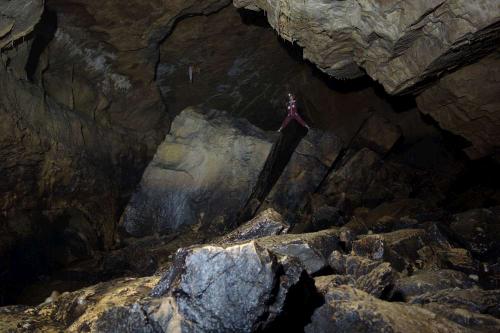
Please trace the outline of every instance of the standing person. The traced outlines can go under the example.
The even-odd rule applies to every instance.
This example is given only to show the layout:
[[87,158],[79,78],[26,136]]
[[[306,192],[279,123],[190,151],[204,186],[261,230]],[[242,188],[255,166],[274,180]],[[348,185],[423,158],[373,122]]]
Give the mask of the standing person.
[[286,128],[292,119],[296,120],[300,125],[308,129],[309,130],[310,128],[302,118],[299,114],[297,108],[297,102],[295,97],[292,93],[288,93],[288,97],[289,99],[287,103],[287,115],[280,128],[277,132],[281,132],[284,128]]

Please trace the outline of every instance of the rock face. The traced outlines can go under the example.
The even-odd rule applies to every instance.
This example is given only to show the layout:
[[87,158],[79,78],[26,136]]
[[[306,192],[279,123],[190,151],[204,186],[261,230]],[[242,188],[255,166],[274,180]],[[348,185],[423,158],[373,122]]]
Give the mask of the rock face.
[[372,297],[364,292],[347,286],[343,286],[336,288],[332,288],[325,296],[326,303],[314,312],[311,323],[304,330],[309,333],[338,331],[345,332],[383,332],[387,331],[398,332],[473,332],[443,317],[438,317],[430,311],[417,307],[412,307],[405,304],[385,302]]
[[484,259],[496,257],[496,254],[500,252],[500,207],[493,207],[489,209],[483,209],[471,210],[454,216],[454,219],[450,226],[465,247],[478,257]]
[[467,65],[494,51],[500,38],[500,7],[496,0],[484,0],[472,2],[463,0],[435,0],[421,1],[417,4],[407,1],[390,0],[382,2],[374,0],[362,1],[332,1],[328,3],[319,0],[300,3],[292,0],[233,0],[235,7],[265,11],[269,22],[281,37],[304,48],[304,58],[311,61],[328,74],[338,79],[349,79],[364,75],[364,71],[372,78],[381,83],[389,94],[418,93],[424,85],[431,83],[448,71],[459,70],[445,76],[418,97],[419,108],[436,119],[443,128],[462,136],[473,144],[466,152],[474,159],[493,153],[500,146],[497,96],[499,91],[498,84],[498,54],[494,55],[476,64]]
[[417,97],[418,108],[424,113],[431,115],[443,128],[463,137],[470,142],[471,146],[465,149],[466,153],[473,159],[479,158],[495,152],[500,146],[500,106],[498,98],[500,91],[500,50],[478,62],[459,69],[443,77],[433,86],[427,89]]
[[203,226],[210,224],[214,227],[218,224],[220,228],[235,224],[238,214],[249,199],[272,147],[272,138],[246,121],[229,117],[226,113],[217,111],[204,112],[194,109],[185,109],[173,122],[171,131],[158,149],[157,153],[145,172],[138,190],[133,196],[122,217],[125,230],[135,236],[143,236],[157,232],[163,234],[187,225],[199,224]]
[[289,224],[285,223],[282,216],[279,213],[272,209],[267,209],[254,218],[221,238],[217,243],[232,243],[250,240],[262,237],[283,234],[287,233],[289,228]]
[[[276,257],[269,252],[261,248],[254,242],[224,248],[218,247],[206,247],[189,250],[185,253],[177,253],[178,258],[174,264],[175,270],[171,275],[171,280],[163,282],[168,284],[169,294],[175,296],[175,301],[182,316],[181,327],[197,327],[192,331],[212,331],[225,332],[232,331],[251,332],[257,329],[259,319],[270,313],[274,307],[281,308],[283,304],[273,304],[273,289],[278,278],[278,263]],[[300,270],[296,270],[290,277],[292,284],[296,283],[300,276]],[[278,299],[278,303],[285,300]]]
[[[155,63],[159,53],[158,44],[169,33],[178,19],[191,14],[207,14],[228,5],[230,1],[171,1],[167,3],[156,2],[145,5],[140,1],[128,2],[125,9],[119,1],[110,0],[99,3],[84,0],[66,1],[19,1],[1,1],[0,10],[0,166],[3,176],[0,180],[0,226],[1,232],[0,257],[2,262],[0,284],[16,296],[16,285],[74,260],[91,257],[89,250],[110,249],[113,245],[116,225],[126,201],[140,179],[143,171],[170,126],[169,117],[155,81]],[[1,302],[13,302],[11,295],[1,296]]]
[[258,9],[266,11],[269,22],[283,38],[297,43],[304,48],[304,57],[317,65],[320,69],[337,78],[351,78],[362,75],[361,67],[373,78],[381,83],[388,93],[394,94],[410,91],[423,81],[434,77],[444,70],[462,65],[468,59],[485,54],[484,46],[490,45],[490,52],[498,37],[499,6],[496,0],[485,0],[473,2],[458,0],[433,0],[416,3],[393,0],[381,2],[372,0],[355,2],[337,1],[326,3],[320,0],[304,2],[284,0],[269,1],[259,0],[233,0],[234,5],[239,8]]
[[276,183],[266,198],[264,203],[264,207],[272,207],[285,216],[290,222],[297,217],[308,201],[308,196],[314,193],[328,173],[333,163],[338,156],[343,146],[342,141],[333,134],[317,130],[311,130],[301,141],[294,151],[287,165]]
[[19,43],[18,40],[24,38],[34,31],[35,25],[40,21],[44,8],[44,0],[18,0],[14,1],[5,1],[0,4],[0,12],[3,20],[0,23],[0,50],[10,47],[14,47],[14,45]]

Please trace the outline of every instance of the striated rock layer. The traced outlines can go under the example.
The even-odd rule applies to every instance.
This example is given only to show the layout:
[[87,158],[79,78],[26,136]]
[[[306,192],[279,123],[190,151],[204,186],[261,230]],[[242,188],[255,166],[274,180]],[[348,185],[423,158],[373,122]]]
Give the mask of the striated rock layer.
[[364,0],[354,1],[323,1],[317,0],[304,2],[283,0],[233,0],[235,7],[264,11],[270,23],[284,39],[304,47],[304,58],[314,63],[322,70],[337,79],[352,79],[367,74],[382,85],[389,94],[417,93],[445,74],[443,78],[419,97],[419,106],[423,112],[429,114],[438,121],[443,128],[463,137],[473,144],[466,151],[471,158],[479,158],[489,154],[500,146],[497,97],[499,92],[496,70],[486,75],[487,68],[499,68],[498,56],[464,68],[455,73],[446,74],[476,61],[494,50],[500,38],[500,2],[493,0],[467,1],[463,0],[389,1]]
[[323,1],[317,0],[304,2],[281,0],[234,0],[235,7],[253,9],[260,8],[266,12],[270,23],[282,37],[292,42],[296,42],[304,48],[304,57],[332,76],[339,78],[351,78],[362,75],[362,69],[373,78],[381,83],[389,93],[394,94],[415,90],[415,86],[438,75],[441,71],[458,66],[488,51],[488,47],[492,48],[499,35],[500,4],[494,0],[467,1],[459,0],[430,0],[414,2],[393,0],[385,1],[366,0],[354,1]]
[[417,97],[417,103],[419,108],[423,113],[431,115],[444,128],[467,139],[473,145],[465,150],[471,158],[478,158],[495,152],[500,145],[500,50],[496,52],[476,63],[464,67],[440,79],[437,84],[427,89]]

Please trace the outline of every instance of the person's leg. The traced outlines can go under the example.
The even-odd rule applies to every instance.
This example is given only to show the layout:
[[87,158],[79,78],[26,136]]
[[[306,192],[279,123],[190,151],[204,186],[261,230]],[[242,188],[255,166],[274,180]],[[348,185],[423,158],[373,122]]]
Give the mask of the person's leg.
[[291,116],[287,115],[282,124],[279,130],[277,131],[280,132],[285,128],[287,127],[290,122],[292,118]]
[[310,128],[301,117],[299,114],[296,114],[294,117],[295,120],[302,126],[308,129],[310,129]]

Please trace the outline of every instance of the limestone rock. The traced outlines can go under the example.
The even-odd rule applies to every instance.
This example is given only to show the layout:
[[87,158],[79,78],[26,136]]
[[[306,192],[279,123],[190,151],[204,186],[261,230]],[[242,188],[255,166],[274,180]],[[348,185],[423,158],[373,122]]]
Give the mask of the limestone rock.
[[327,174],[331,166],[341,151],[343,144],[339,138],[331,133],[314,129],[309,131],[299,144],[293,153],[290,160],[276,183],[266,198],[264,205],[275,208],[279,212],[283,214],[287,219],[295,217],[300,210],[303,209],[310,194],[314,193]]
[[353,277],[349,275],[327,275],[323,276],[319,276],[314,278],[315,286],[318,291],[322,294],[326,294],[331,288],[335,288],[344,285],[353,285],[354,281]]
[[464,327],[422,308],[399,303],[391,303],[379,300],[362,291],[353,288],[349,286],[340,286],[332,289],[325,295],[325,304],[316,310],[311,319],[311,323],[305,327],[305,332],[310,333],[339,331],[340,332],[417,332],[473,332]]
[[337,78],[350,78],[362,75],[358,67],[362,67],[370,76],[381,83],[389,93],[397,93],[410,90],[423,81],[437,75],[441,71],[461,65],[468,59],[482,55],[493,47],[495,40],[499,37],[498,26],[498,3],[494,0],[484,0],[476,2],[457,0],[424,1],[417,4],[392,0],[381,3],[377,1],[334,1],[326,3],[319,0],[304,2],[298,2],[290,0],[272,1],[256,0],[233,0],[236,7],[257,7],[266,12],[269,22],[282,37],[292,42],[296,42],[304,48],[304,57],[314,63],[322,70]]
[[238,214],[250,197],[272,147],[272,139],[267,134],[243,120],[237,120],[220,111],[209,111],[205,113],[191,108],[183,111],[173,122],[171,131],[158,149],[154,158],[144,173],[141,183],[137,191],[133,196],[122,217],[125,230],[135,236],[143,236],[157,232],[163,234],[187,225],[199,224],[208,227],[234,225]]
[[463,245],[475,255],[481,258],[485,258],[495,256],[500,252],[500,207],[495,207],[490,209],[480,209],[468,211],[460,214],[455,215],[450,227],[458,238],[462,241]]
[[266,237],[257,240],[257,243],[264,248],[283,256],[293,257],[301,263],[309,275],[315,274],[328,267],[328,259],[333,250],[340,250],[340,232],[336,229],[328,229],[323,231],[301,234],[291,234]]
[[460,325],[468,328],[477,332],[493,333],[500,331],[500,320],[492,316],[477,313],[461,308],[450,307],[434,303],[431,303],[422,305],[425,309],[435,313],[439,316],[446,318]]
[[[177,253],[172,268],[162,279],[155,289],[152,295],[165,297],[176,304],[175,308],[179,315],[179,326],[190,332],[216,331],[221,332],[251,332],[264,327],[282,314],[288,292],[303,279],[304,267],[292,256],[283,256],[262,246],[263,242],[253,241],[250,242],[222,247],[214,246],[205,246],[182,250]],[[158,315],[169,321],[172,316],[168,313],[159,311]]]
[[473,287],[475,284],[467,275],[461,272],[450,270],[439,270],[437,271],[420,271],[413,275],[399,279],[394,284],[394,286],[391,292],[390,298],[394,299],[407,301],[412,297],[426,293],[430,293],[445,289],[454,288],[467,289]]
[[327,206],[322,206],[312,211],[311,225],[312,231],[317,231],[331,227],[339,227],[345,224],[344,219],[339,209],[335,207]]
[[226,243],[232,243],[246,241],[263,237],[288,233],[289,225],[283,221],[283,217],[276,211],[270,208],[260,213],[253,219],[245,223],[236,229],[220,238],[217,242],[221,244]]
[[472,145],[464,150],[470,158],[477,159],[493,153],[500,148],[500,105],[498,99],[500,92],[500,50],[478,62],[459,69],[443,77],[433,86],[427,89],[417,97],[417,103],[420,110],[424,113],[430,115],[445,129],[468,140]]
[[461,308],[473,312],[492,315],[500,319],[500,290],[485,290],[477,288],[465,289],[460,289],[455,288],[451,289],[446,289],[434,292],[430,292],[414,297],[410,300],[412,304],[424,304],[435,303],[449,306],[455,308]]
[[370,184],[369,180],[373,179],[378,169],[381,167],[382,161],[378,154],[366,148],[354,153],[351,157],[347,156],[345,162],[336,170],[331,173],[326,180],[320,192],[329,197],[333,197],[337,201],[342,200],[343,194],[352,201],[354,206],[360,205],[363,200],[363,196]]
[[16,0],[14,1],[3,1],[0,4],[0,15],[1,19],[0,24],[0,50],[7,48],[13,48],[15,44],[20,44],[19,39],[25,38],[25,37],[33,32],[36,25],[40,20],[44,10],[44,0]]
[[337,251],[334,251],[329,259],[329,264],[337,274],[344,274],[350,278],[351,282],[349,284],[374,296],[380,298],[384,293],[394,282],[398,274],[394,271],[389,263],[385,263],[354,255],[344,255]]
[[390,151],[402,135],[401,129],[396,125],[393,124],[383,117],[377,114],[374,114],[368,118],[364,124],[355,140],[356,145],[367,147],[381,154],[385,154]]

